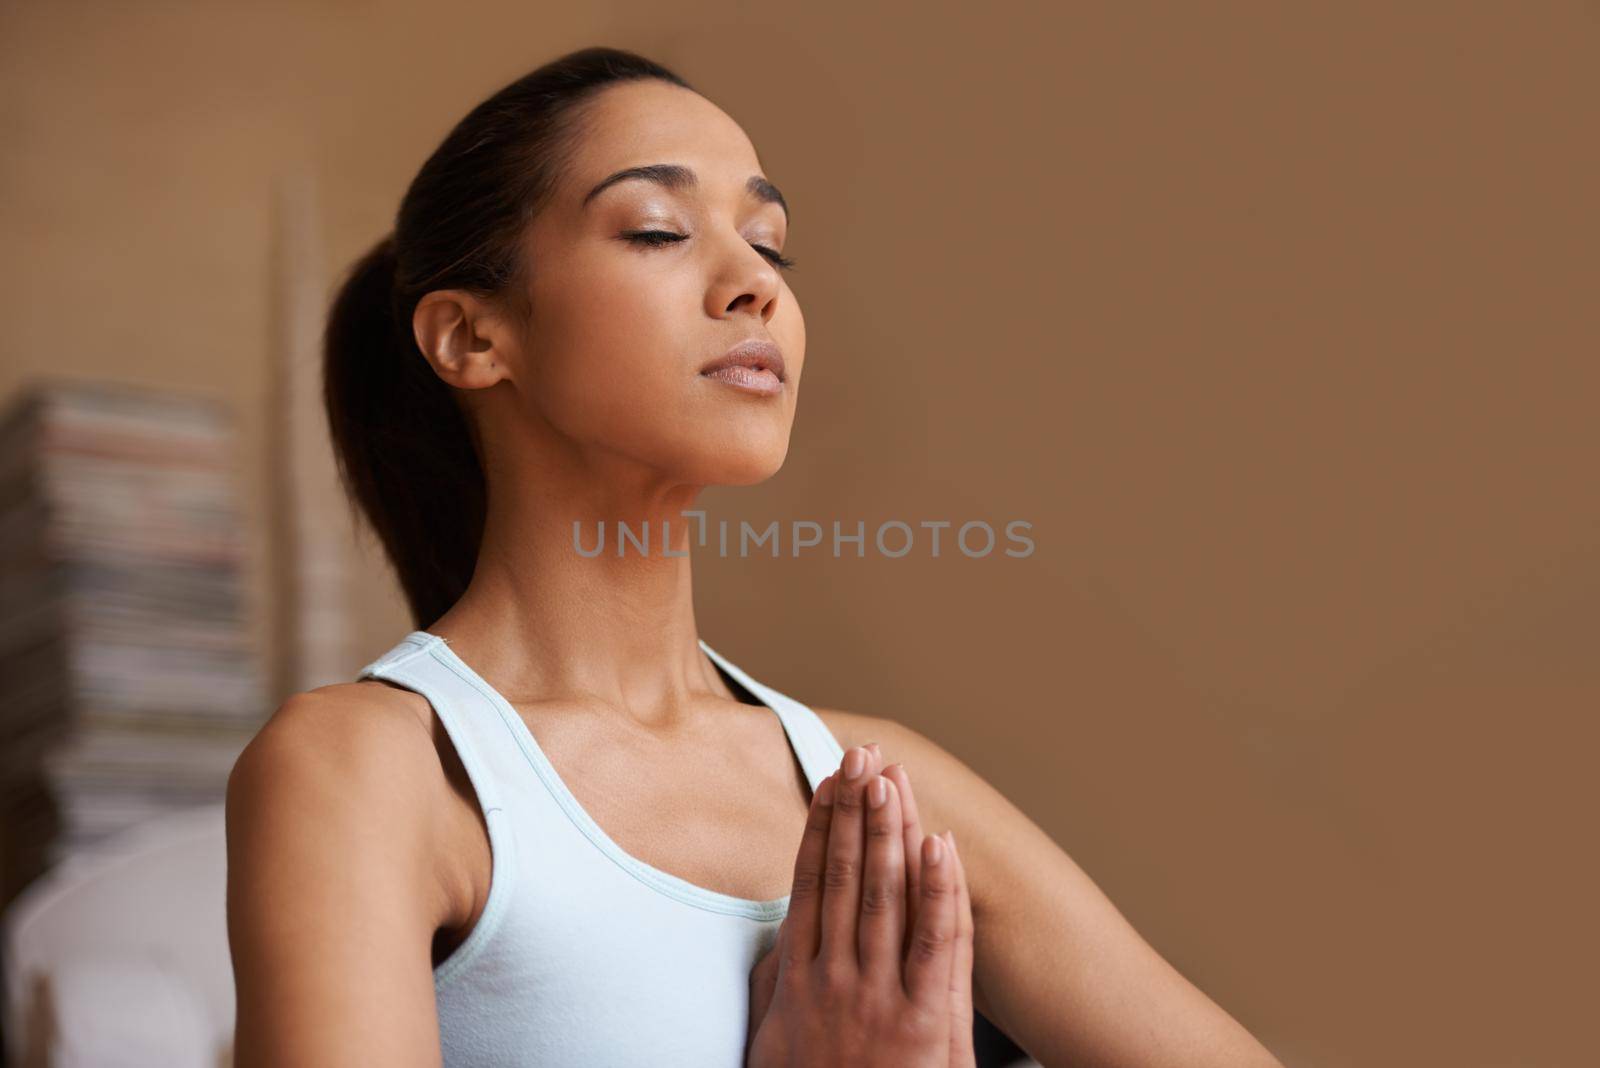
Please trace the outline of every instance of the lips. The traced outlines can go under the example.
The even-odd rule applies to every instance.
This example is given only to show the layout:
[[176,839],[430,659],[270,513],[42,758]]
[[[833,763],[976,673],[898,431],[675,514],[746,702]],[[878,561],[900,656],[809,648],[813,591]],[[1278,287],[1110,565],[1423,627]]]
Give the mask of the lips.
[[733,368],[746,368],[752,371],[767,371],[775,375],[779,382],[787,381],[781,350],[772,342],[762,339],[750,339],[736,345],[722,356],[701,368],[700,375],[715,375],[719,372],[727,372]]

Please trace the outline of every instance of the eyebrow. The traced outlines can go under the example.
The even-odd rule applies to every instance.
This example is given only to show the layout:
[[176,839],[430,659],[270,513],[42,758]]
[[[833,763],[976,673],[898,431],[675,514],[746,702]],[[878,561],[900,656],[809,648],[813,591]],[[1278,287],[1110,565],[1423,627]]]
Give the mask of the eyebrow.
[[[642,180],[654,182],[674,191],[692,189],[699,184],[693,169],[677,164],[653,164],[626,168],[615,172],[598,183],[587,193],[582,202],[584,207],[604,190],[617,183],[628,180]],[[789,211],[785,198],[776,186],[760,175],[753,175],[746,181],[745,190],[748,195],[764,203],[775,203],[783,210],[787,221]]]

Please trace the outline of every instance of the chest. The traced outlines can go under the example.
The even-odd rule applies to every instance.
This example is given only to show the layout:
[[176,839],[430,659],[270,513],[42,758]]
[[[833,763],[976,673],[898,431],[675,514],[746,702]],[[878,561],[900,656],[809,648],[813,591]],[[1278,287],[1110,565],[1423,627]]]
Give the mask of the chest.
[[[637,730],[605,731],[576,717],[530,716],[524,719],[571,798],[622,852],[648,866],[717,893],[764,902],[788,894],[810,796],[809,784],[775,713],[755,707],[726,717],[715,729],[668,742]],[[485,824],[469,781],[441,727],[434,736],[445,773],[440,784],[440,857],[458,887],[456,916],[435,937],[435,962],[441,960],[470,933],[486,905],[492,872],[492,856]]]

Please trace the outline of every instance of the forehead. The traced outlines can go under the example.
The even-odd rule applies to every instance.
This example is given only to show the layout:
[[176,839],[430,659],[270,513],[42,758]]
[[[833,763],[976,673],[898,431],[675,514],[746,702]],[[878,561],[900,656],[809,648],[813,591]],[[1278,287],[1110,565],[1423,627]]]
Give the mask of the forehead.
[[735,193],[742,192],[746,178],[762,172],[757,154],[745,131],[720,108],[695,92],[654,78],[608,86],[585,106],[563,180],[564,199],[574,206],[597,182],[626,167],[663,163],[683,164],[696,172],[708,193],[722,186]]

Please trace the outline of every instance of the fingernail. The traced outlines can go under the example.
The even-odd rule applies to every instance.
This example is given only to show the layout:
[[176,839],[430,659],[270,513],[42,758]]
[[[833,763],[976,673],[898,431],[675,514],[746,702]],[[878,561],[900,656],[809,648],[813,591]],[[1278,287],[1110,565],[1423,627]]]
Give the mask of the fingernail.
[[870,749],[877,758],[881,761],[881,751],[878,743],[874,742],[868,744],[865,748]]
[[957,847],[953,829],[946,832],[947,841],[953,853],[956,851]]
[[815,797],[819,805],[826,807],[833,803],[835,784],[835,777],[830,775],[821,782],[816,791]]
[[860,776],[864,768],[866,756],[865,751],[858,747],[852,747],[845,755],[843,766],[844,774],[847,779],[854,779]]
[[944,844],[939,836],[931,836],[926,840],[930,843],[925,849],[924,859],[927,864],[936,865],[940,864],[944,858]]
[[874,777],[868,786],[867,791],[869,805],[875,809],[883,806],[887,798],[887,782],[881,775]]

